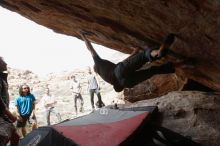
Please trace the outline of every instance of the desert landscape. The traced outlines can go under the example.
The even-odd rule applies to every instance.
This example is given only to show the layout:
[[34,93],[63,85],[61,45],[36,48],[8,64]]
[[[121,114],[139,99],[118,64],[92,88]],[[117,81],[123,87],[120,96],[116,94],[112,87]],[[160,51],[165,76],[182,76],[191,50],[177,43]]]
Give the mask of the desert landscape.
[[[43,97],[46,87],[49,87],[51,93],[56,99],[57,103],[55,107],[57,111],[61,114],[62,120],[72,119],[89,113],[92,111],[89,94],[87,90],[87,82],[88,70],[87,68],[77,69],[76,70],[57,73],[52,73],[42,77],[30,71],[26,70],[22,70],[9,68],[9,74],[8,81],[9,83],[10,105],[11,110],[14,111],[15,109],[14,104],[14,100],[18,94],[18,90],[20,85],[25,84],[29,85],[31,89],[31,93],[33,93],[37,100],[36,109],[36,113],[38,126],[46,126],[46,121],[44,113],[44,108],[41,99]],[[116,103],[118,104],[122,104],[126,103],[122,100],[122,93],[118,93],[114,92],[112,86],[105,82],[97,75],[101,88],[101,94],[103,102],[107,105],[111,105]],[[80,82],[82,87],[82,94],[84,101],[84,112],[76,114],[74,111],[74,99],[71,92],[70,85],[71,81],[70,76],[74,74]],[[58,121],[53,113],[51,116],[51,123],[54,124]],[[98,100],[95,94],[95,102]],[[80,105],[78,102],[78,106]]]

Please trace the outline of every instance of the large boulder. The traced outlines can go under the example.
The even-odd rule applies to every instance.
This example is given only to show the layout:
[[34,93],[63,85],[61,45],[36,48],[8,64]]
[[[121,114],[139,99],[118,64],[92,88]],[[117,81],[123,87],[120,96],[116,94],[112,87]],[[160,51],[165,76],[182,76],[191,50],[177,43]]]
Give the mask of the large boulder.
[[212,92],[206,93],[208,92],[188,91],[181,91],[177,92],[171,92],[168,94],[159,98],[152,99],[140,101],[129,105],[129,107],[144,106],[158,106],[159,108],[158,120],[160,125],[167,128],[179,133],[184,136],[191,137],[195,141],[202,144],[204,146],[219,146],[220,140],[220,124],[219,126],[220,118],[220,94]]
[[132,47],[138,47],[142,49],[146,47],[158,46],[161,42],[165,35],[171,32],[177,34],[177,38],[171,49],[178,55],[178,58],[188,58],[191,67],[185,68],[180,68],[179,74],[183,76],[194,80],[215,90],[220,91],[220,56],[220,48],[219,50],[220,42],[219,38],[220,36],[220,12],[220,1],[216,0],[208,0],[204,1],[198,0],[190,0],[178,1],[174,0],[164,1],[146,0],[142,1],[138,0],[134,0],[130,1],[126,0],[115,1],[109,0],[88,0],[90,1],[82,0],[78,1],[74,0],[31,0],[27,1],[21,0],[1,0],[0,5],[6,8],[16,12],[40,24],[52,29],[56,32],[80,38],[77,32],[82,30],[90,33],[89,39],[94,42],[125,53],[129,53],[132,51]]
[[141,100],[154,98],[159,97],[168,93],[172,91],[182,90],[182,89],[184,86],[186,81],[179,78],[174,74],[169,74],[165,75],[157,75],[137,85],[132,88],[128,88],[124,90],[124,99],[130,102],[133,102]]

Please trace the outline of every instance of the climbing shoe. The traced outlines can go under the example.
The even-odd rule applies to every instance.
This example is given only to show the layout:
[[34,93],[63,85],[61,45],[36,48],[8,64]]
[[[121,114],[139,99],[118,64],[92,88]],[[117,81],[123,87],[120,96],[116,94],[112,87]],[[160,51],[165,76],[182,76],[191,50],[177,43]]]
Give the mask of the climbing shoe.
[[158,56],[156,57],[160,58],[166,56],[169,48],[173,43],[175,39],[175,35],[172,33],[171,33],[167,35],[164,40],[159,49]]

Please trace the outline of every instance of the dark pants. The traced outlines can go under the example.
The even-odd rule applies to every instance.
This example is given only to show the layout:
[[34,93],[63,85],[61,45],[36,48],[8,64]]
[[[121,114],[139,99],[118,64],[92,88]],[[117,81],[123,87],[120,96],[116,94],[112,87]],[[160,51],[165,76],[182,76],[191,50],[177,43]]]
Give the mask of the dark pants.
[[46,115],[47,125],[48,125],[52,124],[50,122],[50,117],[51,113],[54,113],[56,116],[58,120],[58,122],[61,122],[61,116],[59,112],[54,109],[54,107],[52,107],[46,110]]
[[79,99],[81,102],[80,112],[82,112],[83,108],[83,106],[84,102],[81,94],[79,93],[73,93],[74,95],[74,106],[76,114],[77,112],[77,100]]
[[[143,70],[137,70],[139,69],[147,62],[149,61],[148,55],[149,56],[151,52],[152,51],[146,50],[133,56],[117,64],[117,65],[114,71],[115,76],[121,86],[125,88],[131,88],[136,85],[145,80],[148,79],[154,75],[159,74],[163,74],[174,73],[175,71],[175,70],[172,63],[168,63],[157,66],[153,66],[147,69]],[[155,58],[152,59],[155,60]]]
[[18,128],[25,127],[28,120],[29,120],[30,116],[31,115],[24,115],[26,116],[21,116],[22,120],[22,121],[17,120],[16,128],[17,127]]
[[[2,117],[0,115],[0,146],[5,146],[10,139],[12,140],[14,138],[18,137],[17,133],[16,132],[16,130],[13,124],[8,121],[7,121]],[[17,137],[12,137],[15,136],[16,133],[16,136]],[[18,139],[19,141],[19,138]]]
[[100,93],[98,89],[90,89],[89,91],[90,93],[91,105],[94,110],[94,94],[95,92],[98,98],[98,107],[101,108],[103,103],[101,97]]

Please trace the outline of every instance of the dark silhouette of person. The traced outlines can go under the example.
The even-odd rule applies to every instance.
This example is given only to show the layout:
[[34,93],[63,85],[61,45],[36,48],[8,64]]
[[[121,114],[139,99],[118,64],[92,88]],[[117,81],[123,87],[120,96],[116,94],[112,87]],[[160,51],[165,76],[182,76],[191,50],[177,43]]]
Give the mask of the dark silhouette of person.
[[173,63],[169,62],[158,66],[153,66],[147,69],[141,70],[139,70],[146,62],[153,61],[160,59],[166,55],[167,51],[174,41],[175,37],[174,34],[170,34],[165,38],[163,42],[158,49],[153,49],[147,48],[140,52],[138,48],[134,50],[134,52],[127,58],[121,62],[120,62],[116,64],[107,60],[101,58],[97,53],[90,42],[86,37],[86,33],[84,32],[80,32],[81,36],[85,42],[85,43],[93,58],[94,62],[94,71],[100,75],[103,79],[104,80],[112,85],[113,85],[115,91],[118,92],[122,91],[125,88],[131,88],[136,85],[145,80],[157,74],[165,74],[174,73],[175,69]]
[[19,144],[19,137],[18,133],[17,133],[14,125],[12,123],[19,119],[15,116],[10,112],[9,107],[9,101],[8,84],[7,79],[8,73],[6,72],[7,70],[7,65],[1,57],[0,58],[0,145],[2,146],[6,146],[9,140],[11,146],[18,146]]

